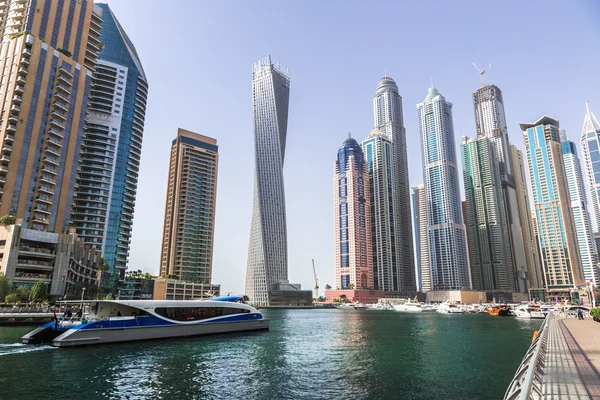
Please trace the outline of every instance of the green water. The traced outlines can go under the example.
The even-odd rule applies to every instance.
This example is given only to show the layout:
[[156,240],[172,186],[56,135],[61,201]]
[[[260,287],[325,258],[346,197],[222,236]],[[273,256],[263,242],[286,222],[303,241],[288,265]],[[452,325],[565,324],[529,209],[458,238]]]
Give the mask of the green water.
[[44,398],[77,399],[111,398],[120,399],[341,399],[501,399],[531,341],[532,333],[542,323],[535,321],[524,321],[509,317],[491,317],[487,315],[443,315],[435,313],[415,314],[392,312],[324,310],[264,310],[265,317],[271,318],[271,331],[210,336],[190,339],[166,340],[65,349],[58,349],[48,346],[27,346],[18,344],[20,337],[32,327],[0,327],[0,399],[40,399]]

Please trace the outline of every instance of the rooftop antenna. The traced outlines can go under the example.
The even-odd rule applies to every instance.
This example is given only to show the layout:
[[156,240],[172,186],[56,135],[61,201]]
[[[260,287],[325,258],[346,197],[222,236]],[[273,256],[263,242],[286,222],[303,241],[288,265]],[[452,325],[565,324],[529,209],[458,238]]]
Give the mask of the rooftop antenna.
[[387,68],[384,68],[384,77],[387,77]]
[[[485,69],[485,65],[480,68],[473,62],[473,66],[477,69],[481,77],[482,87],[481,85],[482,89],[485,85],[484,80],[484,75],[486,71]],[[491,68],[491,62],[488,67],[488,72]]]
[[431,76],[431,88],[434,88],[434,83],[433,76]]
[[349,131],[348,133],[348,137],[350,140],[351,136],[351,134]]
[[588,115],[590,114],[588,101],[586,99],[586,111]]

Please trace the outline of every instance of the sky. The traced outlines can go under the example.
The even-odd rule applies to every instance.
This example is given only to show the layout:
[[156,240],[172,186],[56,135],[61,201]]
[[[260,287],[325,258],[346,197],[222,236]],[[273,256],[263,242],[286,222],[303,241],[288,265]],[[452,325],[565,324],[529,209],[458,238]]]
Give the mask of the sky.
[[600,2],[592,0],[568,1],[545,0],[492,2],[478,1],[360,1],[356,0],[254,1],[218,1],[182,0],[166,2],[162,0],[108,0],[109,5],[135,45],[150,83],[129,267],[158,275],[170,147],[179,127],[218,139],[219,161],[213,268],[213,283],[221,284],[222,292],[243,293],[252,206],[254,157],[252,111],[252,64],[268,54],[290,69],[291,79],[286,155],[284,168],[288,230],[289,280],[310,289],[315,285],[310,259],[314,259],[321,289],[334,282],[333,203],[333,164],[338,149],[349,133],[361,142],[373,128],[373,101],[376,85],[385,73],[396,80],[403,103],[411,186],[423,183],[416,104],[423,100],[432,82],[453,106],[455,141],[458,147],[462,136],[476,136],[471,94],[481,86],[480,76],[472,64],[493,66],[485,75],[486,83],[498,85],[503,93],[510,140],[522,150],[523,142],[519,122],[533,122],[546,114],[560,119],[560,127],[579,145],[586,100],[600,118],[600,50]]

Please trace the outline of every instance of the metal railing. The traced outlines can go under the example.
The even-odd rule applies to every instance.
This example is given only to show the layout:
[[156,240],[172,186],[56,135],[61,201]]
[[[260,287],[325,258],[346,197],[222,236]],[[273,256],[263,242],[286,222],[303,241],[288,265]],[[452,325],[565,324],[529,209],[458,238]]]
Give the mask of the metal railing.
[[515,375],[512,380],[504,396],[504,400],[526,400],[542,397],[542,382],[543,368],[545,365],[548,342],[548,327],[550,319],[555,318],[553,314],[549,313],[544,320],[529,348]]

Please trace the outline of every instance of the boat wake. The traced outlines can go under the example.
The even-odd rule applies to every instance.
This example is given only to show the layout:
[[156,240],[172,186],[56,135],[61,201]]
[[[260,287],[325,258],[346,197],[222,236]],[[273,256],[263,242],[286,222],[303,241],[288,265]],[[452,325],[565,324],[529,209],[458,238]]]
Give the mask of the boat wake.
[[8,344],[0,344],[0,357],[9,355],[18,354],[47,350],[57,349],[57,348],[49,345],[37,346],[26,345],[21,343],[12,343]]

